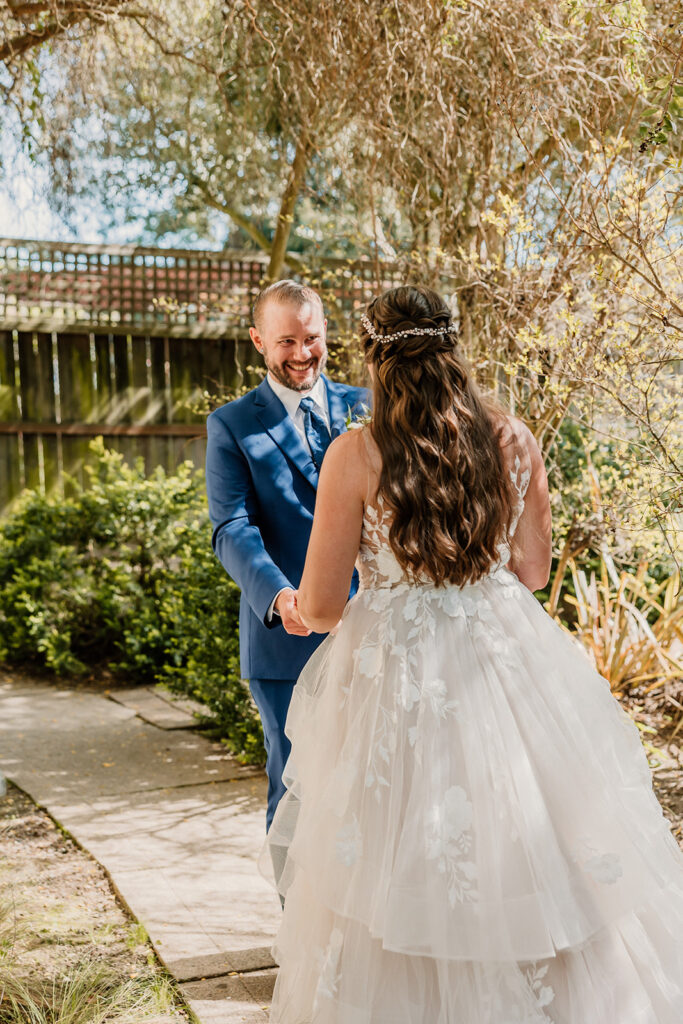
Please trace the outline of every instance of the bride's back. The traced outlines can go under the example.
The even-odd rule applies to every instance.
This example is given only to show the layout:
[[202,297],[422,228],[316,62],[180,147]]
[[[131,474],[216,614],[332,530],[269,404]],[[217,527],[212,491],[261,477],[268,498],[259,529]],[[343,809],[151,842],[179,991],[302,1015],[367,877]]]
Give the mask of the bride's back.
[[392,289],[372,302],[362,320],[365,355],[373,380],[372,448],[367,448],[376,490],[389,523],[386,539],[406,576],[418,581],[428,576],[434,583],[462,585],[478,581],[500,563],[501,551],[508,543],[520,514],[520,498],[531,476],[533,442],[526,427],[482,395],[459,348],[451,312],[441,297],[427,288],[409,286]]
[[[363,443],[358,445],[358,453],[365,465],[367,484],[358,567],[361,587],[392,586],[403,584],[434,585],[430,575],[420,573],[409,575],[394,555],[390,541],[390,532],[393,515],[380,492],[383,464],[380,450],[372,435],[371,427],[367,424],[359,433]],[[511,417],[502,417],[500,427],[500,439],[503,470],[508,476],[517,498],[508,527],[506,540],[499,545],[499,557],[493,568],[509,563],[512,556],[510,544],[524,510],[524,495],[531,479],[535,443],[529,430],[521,421]],[[535,532],[542,534],[541,524],[537,522]]]

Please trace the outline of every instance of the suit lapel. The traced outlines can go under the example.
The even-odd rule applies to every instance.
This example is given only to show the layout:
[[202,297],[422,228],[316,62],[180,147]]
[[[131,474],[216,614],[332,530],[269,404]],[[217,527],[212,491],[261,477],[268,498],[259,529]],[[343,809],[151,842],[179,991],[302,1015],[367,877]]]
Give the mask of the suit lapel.
[[257,387],[256,404],[256,414],[269,435],[287,457],[300,471],[315,489],[318,484],[318,472],[309,452],[304,445],[287,411],[268,384],[266,379]]

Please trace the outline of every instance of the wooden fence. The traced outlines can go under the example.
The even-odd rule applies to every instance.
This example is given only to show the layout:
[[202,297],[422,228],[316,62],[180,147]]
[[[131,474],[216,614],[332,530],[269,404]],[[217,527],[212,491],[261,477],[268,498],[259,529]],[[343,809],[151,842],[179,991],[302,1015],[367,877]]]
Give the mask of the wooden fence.
[[255,361],[252,343],[246,338],[184,338],[165,336],[0,330],[0,510],[5,509],[24,487],[49,490],[60,483],[65,472],[82,480],[91,439],[103,435],[106,445],[122,452],[130,459],[142,454],[148,470],[160,464],[170,470],[186,458],[199,465],[203,463],[205,428],[203,415],[192,411],[191,406],[201,399],[203,390],[217,392],[246,383],[256,383],[258,378],[244,368]]
[[[166,249],[131,246],[107,246],[6,239],[0,238],[0,328],[35,329],[108,330],[191,337],[220,337],[227,331],[249,327],[251,303],[262,286],[268,258],[259,254]],[[378,289],[400,281],[402,271],[396,265],[364,260],[325,259],[311,263],[307,280],[321,291],[334,328],[347,315],[353,313]]]
[[[92,438],[101,435],[108,446],[121,451],[130,459],[143,455],[147,470],[160,464],[170,470],[185,458],[203,464],[205,440],[204,415],[192,409],[206,392],[219,393],[225,389],[257,384],[259,359],[249,339],[250,305],[262,285],[265,261],[256,255],[119,247],[89,246],[0,239],[0,512],[5,511],[24,487],[48,490],[61,485],[65,473],[82,480]],[[313,275],[332,314],[332,327],[360,307],[377,288],[377,267],[368,261],[326,261]],[[397,280],[397,268],[382,266],[382,287]]]

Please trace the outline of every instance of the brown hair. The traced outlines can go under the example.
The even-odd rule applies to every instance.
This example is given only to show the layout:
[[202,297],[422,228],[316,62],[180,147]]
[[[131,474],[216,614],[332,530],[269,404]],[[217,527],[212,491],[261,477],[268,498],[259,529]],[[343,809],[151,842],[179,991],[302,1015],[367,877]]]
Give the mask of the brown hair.
[[309,303],[318,303],[322,312],[324,312],[322,300],[319,294],[313,289],[290,279],[284,279],[269,285],[259,293],[254,302],[252,312],[253,320],[257,330],[261,331],[263,322],[263,315],[266,304],[270,301],[292,304],[299,307]]
[[385,342],[363,330],[362,337],[366,360],[374,366],[374,402],[371,429],[383,460],[378,491],[393,514],[389,537],[394,556],[412,578],[427,575],[437,584],[476,582],[499,560],[498,545],[505,540],[514,505],[512,486],[504,469],[499,435],[505,419],[480,393],[452,333],[447,332],[453,321],[448,306],[438,294],[420,286],[404,286],[387,291],[368,305],[367,315],[378,335],[387,337],[412,328],[443,329],[443,333],[428,335],[416,333]]

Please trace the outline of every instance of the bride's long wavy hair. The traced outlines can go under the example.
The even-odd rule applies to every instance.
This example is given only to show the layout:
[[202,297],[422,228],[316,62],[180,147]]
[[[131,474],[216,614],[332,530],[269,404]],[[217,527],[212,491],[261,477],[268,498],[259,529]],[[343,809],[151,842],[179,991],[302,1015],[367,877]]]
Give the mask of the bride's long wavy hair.
[[[499,560],[498,546],[506,537],[514,505],[513,488],[503,467],[500,434],[504,422],[502,411],[482,396],[459,349],[455,335],[447,330],[452,324],[451,312],[441,296],[420,286],[402,286],[385,292],[369,304],[366,315],[374,327],[375,339],[363,327],[361,336],[367,362],[373,366],[373,408],[371,431],[381,453],[382,465],[378,493],[393,513],[389,538],[396,559],[411,578],[428,575],[436,584],[476,582]],[[412,329],[442,329],[442,333],[409,335],[384,342],[379,338]]]

